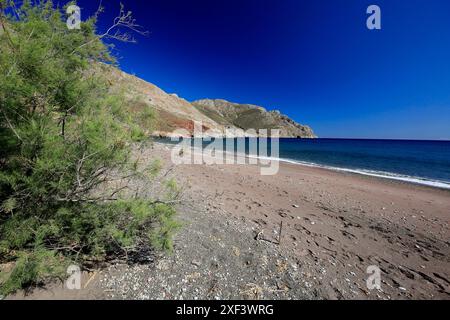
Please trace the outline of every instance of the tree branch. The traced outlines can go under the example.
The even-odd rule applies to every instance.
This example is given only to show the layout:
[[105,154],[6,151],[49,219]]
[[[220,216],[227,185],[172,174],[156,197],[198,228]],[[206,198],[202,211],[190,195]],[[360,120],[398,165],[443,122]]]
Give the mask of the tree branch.
[[9,32],[7,28],[6,27],[4,20],[5,16],[4,15],[4,8],[2,3],[0,1],[0,24],[8,40],[13,51],[15,52],[16,50],[14,42],[13,42]]
[[[73,50],[72,54],[78,50],[92,43],[97,40],[100,40],[104,38],[109,39],[113,39],[118,41],[125,42],[135,43],[136,41],[131,35],[130,33],[120,31],[120,28],[128,29],[140,35],[147,36],[149,32],[141,30],[142,27],[136,23],[136,19],[132,17],[132,11],[125,12],[124,5],[120,2],[120,9],[119,14],[114,20],[112,26],[109,27],[106,32],[100,35],[81,45]],[[100,3],[100,5],[95,15],[95,19],[104,10]]]
[[4,110],[2,108],[2,113],[9,127],[20,141],[23,142],[22,138],[19,135],[11,123]]

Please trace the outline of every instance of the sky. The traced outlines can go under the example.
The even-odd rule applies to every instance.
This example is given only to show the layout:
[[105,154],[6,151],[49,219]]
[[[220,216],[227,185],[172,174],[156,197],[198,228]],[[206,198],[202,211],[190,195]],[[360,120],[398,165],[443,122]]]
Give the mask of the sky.
[[[145,37],[136,34],[137,44],[117,43],[114,52],[122,69],[190,101],[205,98],[220,98],[235,102],[261,105],[270,110],[277,109],[300,123],[310,125],[320,138],[361,138],[450,140],[450,1],[444,0],[228,0],[122,0],[126,9],[132,11],[137,21],[150,34]],[[102,0],[106,11],[99,17],[99,31],[103,31],[110,25],[119,8],[119,0]],[[369,30],[366,26],[367,6],[377,4],[381,10],[381,30]],[[80,0],[82,21],[97,9],[99,0]]]

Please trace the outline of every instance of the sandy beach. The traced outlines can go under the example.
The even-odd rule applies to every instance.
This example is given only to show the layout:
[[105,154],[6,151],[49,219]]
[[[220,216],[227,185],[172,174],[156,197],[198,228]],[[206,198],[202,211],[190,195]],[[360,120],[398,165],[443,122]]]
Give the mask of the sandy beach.
[[[30,1],[0,0],[0,243],[0,300],[144,300],[151,311],[180,316],[245,315],[281,316],[290,310],[272,301],[301,301],[300,306],[290,303],[299,313],[308,301],[341,300],[347,301],[450,300],[450,58],[450,18],[450,0],[416,1],[407,6],[394,1],[382,1],[378,4],[330,1],[152,1],[98,1]],[[326,310],[313,303],[315,310]],[[149,303],[158,299],[167,303]]]
[[[275,242],[280,241],[279,247],[289,253],[302,265],[313,267],[310,272],[324,292],[324,296],[331,298],[342,298],[349,297],[339,288],[348,288],[351,283],[357,298],[370,295],[365,285],[367,267],[371,265],[379,266],[382,271],[383,292],[377,295],[392,298],[408,297],[415,298],[450,298],[450,191],[382,179],[281,162],[279,174],[272,176],[261,176],[258,166],[244,165],[183,165],[176,167],[177,175],[187,182],[191,197],[202,196],[211,199],[211,214],[221,211],[236,217],[241,217],[256,225],[260,238]],[[279,232],[282,223],[281,240]],[[163,151],[162,156],[168,157]]]
[[[34,299],[224,299],[450,299],[450,191],[378,178],[292,164],[281,163],[279,174],[272,176],[261,176],[259,165],[171,165],[170,155],[171,145],[155,144],[145,152],[145,159],[160,158],[184,191],[178,210],[182,227],[175,237],[174,253],[156,257],[151,263],[143,265],[115,265],[91,275],[85,274],[86,284],[81,291],[71,292],[58,285],[36,290],[26,298]],[[368,266],[377,266],[381,271],[381,290],[369,290],[366,283]],[[24,298],[22,293],[10,298]]]

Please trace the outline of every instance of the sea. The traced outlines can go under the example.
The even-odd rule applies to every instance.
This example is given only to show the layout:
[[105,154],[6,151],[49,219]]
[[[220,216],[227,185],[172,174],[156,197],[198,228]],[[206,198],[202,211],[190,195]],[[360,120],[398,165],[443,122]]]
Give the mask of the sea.
[[[450,189],[450,141],[397,140],[340,139],[283,139],[279,139],[279,154],[272,153],[270,142],[268,146],[268,152],[263,157],[300,165],[326,168],[331,170],[342,171],[396,180],[446,189]],[[210,144],[212,140],[202,141],[203,148]],[[172,143],[169,139],[159,139],[159,142]],[[251,138],[246,138],[247,146]],[[246,155],[251,151],[246,147]],[[237,144],[237,138],[234,143]]]

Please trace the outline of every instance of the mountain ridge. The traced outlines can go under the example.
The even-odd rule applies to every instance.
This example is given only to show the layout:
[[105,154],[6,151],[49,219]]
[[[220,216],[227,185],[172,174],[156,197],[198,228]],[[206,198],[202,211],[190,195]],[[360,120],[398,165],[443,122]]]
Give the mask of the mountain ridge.
[[[196,134],[194,129],[196,123],[201,123],[203,133],[216,137],[226,136],[258,136],[261,129],[280,129],[280,137],[287,138],[317,138],[309,126],[299,124],[287,116],[282,114],[278,111],[268,111],[264,108],[256,105],[235,103],[222,99],[203,99],[190,102],[173,93],[168,93],[155,85],[138,77],[111,66],[103,66],[112,87],[118,90],[124,90],[127,98],[130,111],[147,108],[157,112],[157,120],[153,130],[149,130],[149,135],[162,137],[181,136],[192,136]],[[241,132],[249,129],[256,129],[256,135]],[[184,134],[180,133],[180,129],[184,130]]]
[[232,102],[222,99],[202,99],[191,102],[193,106],[210,118],[223,125],[230,127],[235,127],[244,130],[254,129],[258,131],[262,129],[280,129],[280,137],[311,138],[317,138],[313,131],[309,126],[303,125],[296,122],[288,116],[283,114],[278,110],[273,110],[269,111],[261,106],[250,104],[243,104]]

